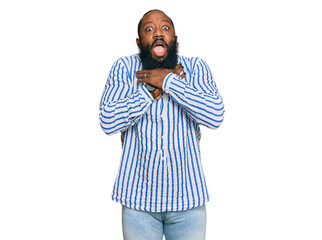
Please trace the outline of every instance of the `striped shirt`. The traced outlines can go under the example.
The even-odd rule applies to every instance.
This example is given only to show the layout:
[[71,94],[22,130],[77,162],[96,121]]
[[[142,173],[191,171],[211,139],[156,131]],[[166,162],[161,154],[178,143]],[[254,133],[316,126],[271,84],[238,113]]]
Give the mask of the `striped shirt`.
[[100,103],[100,124],[105,133],[109,135],[121,132],[122,148],[122,156],[112,195],[113,200],[133,209],[152,212],[181,211],[200,206],[209,200],[208,193],[200,157],[200,139],[201,135],[199,125],[203,125],[212,129],[218,128],[223,121],[224,107],[222,99],[218,91],[210,70],[206,62],[199,58],[188,58],[178,55],[178,63],[183,64],[186,75],[182,80],[178,75],[171,73],[166,76],[163,83],[164,92],[159,100],[154,99],[142,83],[137,83],[135,71],[140,70],[142,65],[138,55],[134,55],[127,57],[122,57],[115,62],[110,72]]

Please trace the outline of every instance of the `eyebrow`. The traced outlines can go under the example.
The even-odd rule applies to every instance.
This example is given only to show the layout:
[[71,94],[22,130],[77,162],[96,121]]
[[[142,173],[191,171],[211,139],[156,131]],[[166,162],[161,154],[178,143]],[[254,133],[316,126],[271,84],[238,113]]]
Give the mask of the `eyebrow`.
[[[145,23],[141,26],[143,27],[147,24],[153,23],[153,21],[150,21]],[[170,24],[172,23],[168,20],[164,19],[165,20],[160,20],[166,22]]]

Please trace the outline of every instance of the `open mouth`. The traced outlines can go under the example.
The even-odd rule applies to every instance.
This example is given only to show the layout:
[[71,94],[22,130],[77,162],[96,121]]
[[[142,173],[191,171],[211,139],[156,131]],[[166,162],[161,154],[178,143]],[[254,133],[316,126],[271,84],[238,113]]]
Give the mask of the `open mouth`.
[[160,39],[162,40],[157,40],[154,42],[152,46],[152,50],[157,57],[163,57],[166,53],[167,44],[166,44],[164,40]]

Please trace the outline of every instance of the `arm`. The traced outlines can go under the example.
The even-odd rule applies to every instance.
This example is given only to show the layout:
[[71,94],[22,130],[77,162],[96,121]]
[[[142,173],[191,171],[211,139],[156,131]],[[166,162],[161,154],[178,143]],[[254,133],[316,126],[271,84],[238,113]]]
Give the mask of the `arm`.
[[163,82],[163,91],[167,93],[170,97],[186,110],[187,114],[196,122],[210,128],[215,129],[219,127],[223,120],[225,111],[223,101],[219,93],[209,68],[207,64],[199,58],[193,71],[189,76],[191,77],[191,85],[190,85],[183,81],[181,79],[178,75],[171,73],[167,75]]
[[134,92],[132,92],[133,87],[131,81],[123,61],[120,59],[115,62],[111,70],[101,99],[100,108],[100,124],[104,132],[109,135],[121,132],[134,125],[139,121],[150,105],[154,101],[152,97],[145,87],[141,84],[138,85],[138,89]]

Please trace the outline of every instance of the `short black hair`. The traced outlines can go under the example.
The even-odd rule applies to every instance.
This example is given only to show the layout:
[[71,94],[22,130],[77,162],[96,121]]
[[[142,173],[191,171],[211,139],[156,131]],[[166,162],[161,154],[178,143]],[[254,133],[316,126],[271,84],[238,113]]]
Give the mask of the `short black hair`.
[[[149,13],[154,11],[158,11],[164,13],[166,15],[164,12],[158,9],[152,9],[154,10],[150,10],[143,15],[139,22],[138,27],[138,35],[140,39],[140,29],[142,24],[142,20],[144,17],[145,16]],[[170,20],[173,27],[174,29],[174,25],[172,20],[168,15],[168,17]]]

